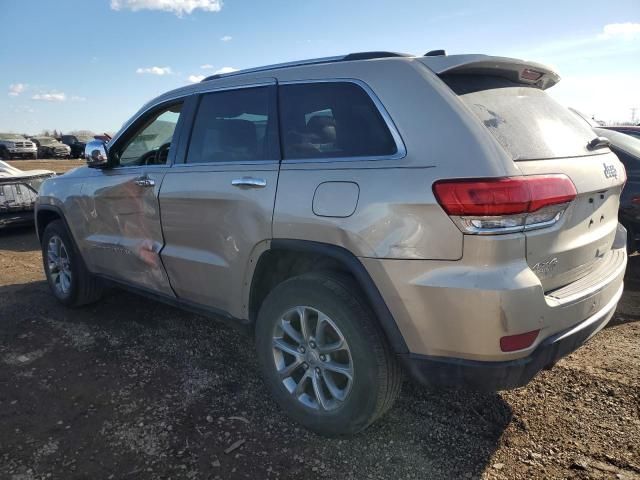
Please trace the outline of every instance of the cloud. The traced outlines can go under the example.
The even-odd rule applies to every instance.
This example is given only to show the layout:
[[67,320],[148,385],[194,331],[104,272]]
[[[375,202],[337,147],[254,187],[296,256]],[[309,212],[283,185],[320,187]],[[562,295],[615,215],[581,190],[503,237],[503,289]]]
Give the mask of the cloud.
[[65,93],[61,92],[49,92],[47,93],[41,93],[33,95],[31,99],[39,101],[56,102],[64,102],[67,98]]
[[188,78],[188,80],[192,83],[198,83],[202,81],[205,77],[205,75],[190,75]]
[[173,73],[170,67],[163,67],[154,66],[146,68],[138,68],[136,71],[137,74],[150,74],[162,76],[169,75]]
[[213,69],[214,67],[213,65],[209,64],[204,64],[199,67],[202,69]]
[[14,113],[26,113],[28,114],[35,113],[35,110],[31,107],[27,105],[21,105],[19,106],[13,107],[13,109],[12,109]]
[[622,38],[628,40],[632,39],[636,37],[640,37],[640,23],[635,23],[627,22],[625,23],[620,23],[608,24],[603,27],[603,30],[599,37],[604,39],[617,38]]
[[220,69],[213,72],[213,75],[221,74],[225,74],[234,72],[238,70],[238,69],[233,67],[225,66]]
[[223,4],[223,0],[111,0],[110,7],[114,10],[128,9],[135,12],[141,10],[157,10],[175,13],[177,16],[181,17],[185,14],[189,15],[195,10],[199,9],[208,12],[219,12],[222,8]]
[[220,40],[224,42],[228,42],[232,40],[233,37],[228,35],[226,35],[220,38]]
[[22,83],[16,83],[18,84],[13,84],[9,85],[9,91],[8,95],[14,97],[18,96],[25,91],[27,85]]

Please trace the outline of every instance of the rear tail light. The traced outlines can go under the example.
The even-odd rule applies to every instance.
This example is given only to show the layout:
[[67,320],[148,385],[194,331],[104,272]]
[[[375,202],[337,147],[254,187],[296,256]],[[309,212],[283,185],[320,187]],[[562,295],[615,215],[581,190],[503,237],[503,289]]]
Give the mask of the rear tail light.
[[497,234],[527,231],[552,225],[558,221],[577,193],[574,184],[566,175],[558,174],[471,180],[445,180],[434,183],[433,190],[439,204],[458,226],[464,234]]
[[500,337],[500,345],[501,351],[506,352],[510,352],[520,350],[527,348],[532,345],[538,336],[540,330],[536,330],[524,333],[515,335]]

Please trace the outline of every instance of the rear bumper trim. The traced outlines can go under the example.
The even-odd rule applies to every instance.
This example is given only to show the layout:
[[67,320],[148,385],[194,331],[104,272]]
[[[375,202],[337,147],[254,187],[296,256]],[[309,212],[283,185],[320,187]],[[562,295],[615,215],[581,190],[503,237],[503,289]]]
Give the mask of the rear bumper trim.
[[402,363],[414,379],[421,383],[433,386],[459,387],[483,391],[493,391],[517,388],[526,385],[540,370],[551,367],[559,360],[574,351],[606,325],[612,316],[623,291],[623,284],[605,306],[589,318],[570,328],[548,337],[528,357],[507,361],[481,361],[444,357],[436,357],[414,354],[399,355]]

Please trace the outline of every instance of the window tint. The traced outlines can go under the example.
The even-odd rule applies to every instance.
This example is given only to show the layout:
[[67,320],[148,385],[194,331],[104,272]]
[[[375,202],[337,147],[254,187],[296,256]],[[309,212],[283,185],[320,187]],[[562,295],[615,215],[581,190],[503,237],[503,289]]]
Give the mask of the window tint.
[[[587,144],[595,136],[589,123],[555,101],[544,91],[535,87],[516,83],[504,78],[485,75],[457,74],[448,74],[440,77],[462,100],[515,161],[585,156],[595,154],[587,149]],[[594,153],[606,153],[606,149],[601,149]]]
[[269,87],[260,87],[225,91],[207,94],[201,98],[192,133],[187,158],[188,163],[231,161],[276,160],[275,145],[277,140],[272,116],[269,111]]
[[394,141],[380,113],[370,97],[362,88],[355,84],[346,82],[325,82],[284,85],[279,87],[281,145],[284,149],[283,155],[285,159],[329,158],[346,157],[387,156],[396,153],[397,149]]
[[624,166],[627,171],[638,170],[640,159],[632,156],[626,152],[617,148],[612,145],[611,149],[617,156]]
[[629,131],[627,130],[623,132],[633,137],[640,139],[640,132],[634,131]]
[[123,148],[119,151],[119,166],[125,166],[147,165],[158,164],[166,164],[168,157],[168,153],[180,114],[182,103],[179,103],[159,111],[146,120],[130,138]]

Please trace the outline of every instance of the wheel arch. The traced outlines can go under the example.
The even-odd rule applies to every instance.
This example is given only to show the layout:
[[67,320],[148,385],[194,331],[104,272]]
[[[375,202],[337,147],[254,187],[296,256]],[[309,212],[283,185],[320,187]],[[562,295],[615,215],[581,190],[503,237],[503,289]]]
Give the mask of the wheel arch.
[[387,305],[373,280],[360,260],[352,253],[343,247],[312,241],[292,239],[273,239],[270,243],[270,247],[260,254],[251,278],[248,303],[248,314],[251,321],[255,321],[260,306],[270,291],[287,278],[312,271],[331,270],[342,271],[351,275],[360,287],[384,332],[391,349],[396,353],[408,353],[408,347]]
[[36,233],[40,241],[46,227],[51,221],[60,220],[64,223],[67,230],[71,236],[73,241],[76,242],[72,235],[66,220],[61,209],[59,207],[52,205],[39,205],[36,210],[35,220],[36,226]]

